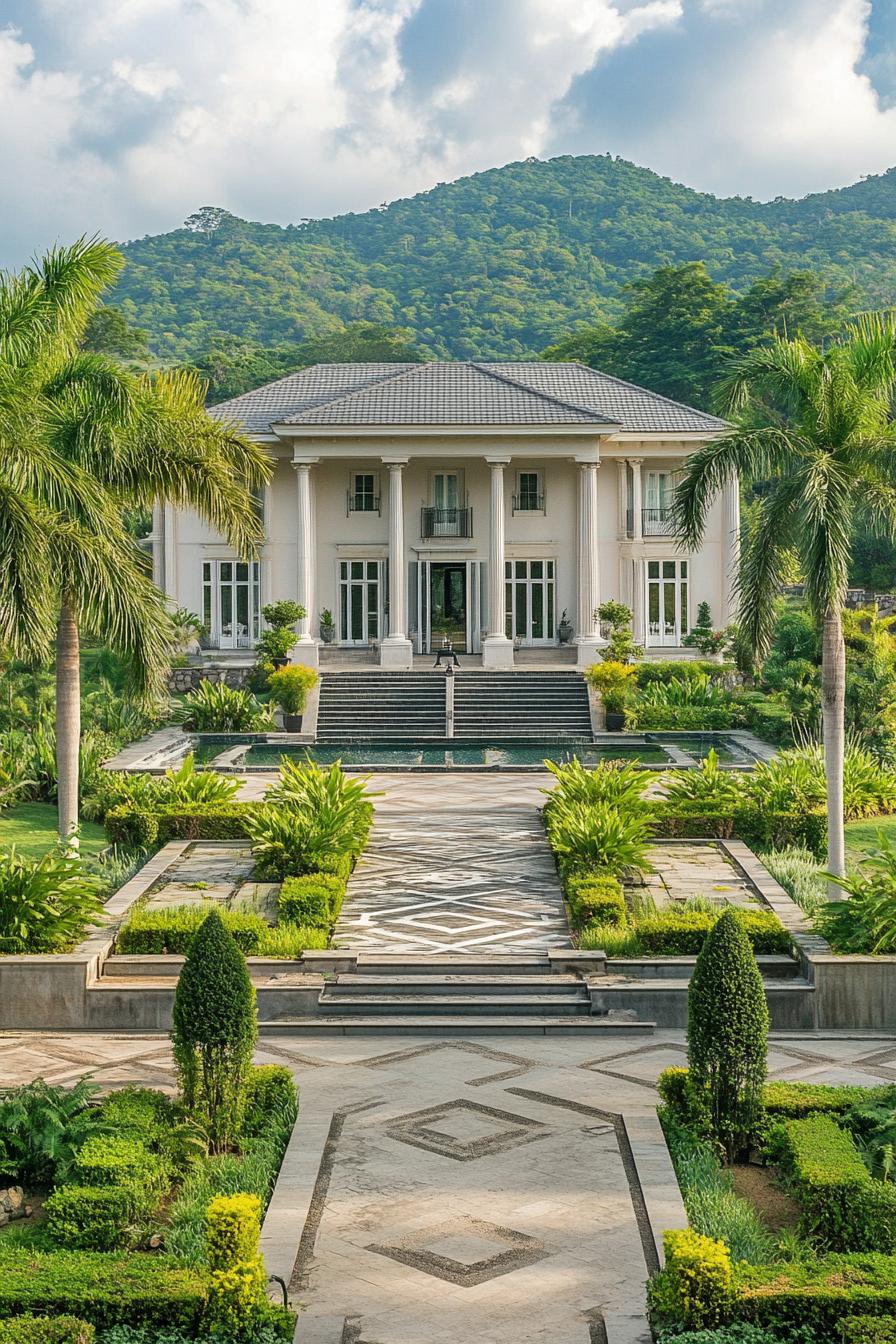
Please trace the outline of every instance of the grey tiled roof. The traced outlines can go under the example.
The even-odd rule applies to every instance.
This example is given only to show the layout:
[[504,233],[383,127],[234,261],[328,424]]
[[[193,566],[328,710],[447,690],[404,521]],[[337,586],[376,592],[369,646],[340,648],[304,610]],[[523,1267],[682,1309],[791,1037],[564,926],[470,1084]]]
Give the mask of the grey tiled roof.
[[248,432],[267,432],[273,424],[334,426],[421,425],[591,425],[632,432],[708,432],[725,427],[719,419],[587,367],[575,363],[442,361],[423,364],[321,364],[298,372],[215,407],[210,413],[239,421]]

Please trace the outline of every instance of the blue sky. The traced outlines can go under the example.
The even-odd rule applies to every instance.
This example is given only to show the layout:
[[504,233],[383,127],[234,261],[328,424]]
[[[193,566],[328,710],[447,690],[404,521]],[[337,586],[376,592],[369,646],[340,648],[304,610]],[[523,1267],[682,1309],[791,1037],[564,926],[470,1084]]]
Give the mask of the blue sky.
[[0,265],[16,266],[50,242],[97,230],[121,240],[174,227],[201,204],[216,204],[250,218],[281,222],[363,208],[525,156],[610,151],[703,190],[765,199],[841,186],[896,164],[896,0],[90,0],[0,0]]

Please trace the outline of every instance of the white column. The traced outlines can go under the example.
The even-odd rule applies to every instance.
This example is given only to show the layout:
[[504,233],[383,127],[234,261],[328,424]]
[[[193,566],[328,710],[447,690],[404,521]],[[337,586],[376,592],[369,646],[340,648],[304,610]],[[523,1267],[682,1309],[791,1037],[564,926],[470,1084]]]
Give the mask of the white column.
[[723,493],[723,580],[721,626],[727,625],[736,619],[737,611],[736,585],[740,558],[740,504],[739,481],[736,477],[726,484]]
[[633,599],[632,603],[633,617],[633,639],[642,646],[646,646],[646,630],[645,611],[646,601],[644,559],[636,556],[631,562],[633,569]]
[[318,640],[311,633],[315,610],[314,524],[311,479],[311,467],[318,459],[308,458],[293,461],[297,485],[297,521],[296,530],[297,548],[296,601],[305,608],[306,614],[296,625],[298,642],[293,651],[294,662],[317,667],[319,660]]
[[601,637],[596,610],[600,602],[597,520],[598,497],[597,482],[598,459],[577,460],[579,467],[578,494],[578,616],[575,642],[578,647],[578,666],[585,667],[595,661],[596,651],[606,643]]
[[629,534],[627,521],[628,503],[628,467],[626,459],[620,458],[616,460],[617,474],[618,509],[618,534],[621,539],[627,538]]
[[407,603],[406,560],[404,542],[403,496],[403,470],[408,458],[382,459],[389,470],[389,634],[381,641],[380,658],[381,666],[410,670],[413,660],[412,645],[406,634],[407,616]]
[[633,503],[633,527],[632,534],[633,540],[640,541],[643,535],[643,499],[641,469],[643,458],[633,458],[628,460],[632,471],[633,489],[632,493]]
[[510,458],[487,458],[491,472],[488,588],[488,633],[482,645],[483,668],[509,668],[513,666],[513,644],[506,634],[505,623],[505,534],[504,469]]
[[161,509],[163,539],[162,543],[164,591],[175,606],[179,605],[177,601],[177,571],[176,510],[170,503],[166,503]]
[[152,574],[153,582],[161,591],[165,592],[164,567],[164,506],[157,500],[152,507],[152,528],[149,539],[151,543],[152,559]]

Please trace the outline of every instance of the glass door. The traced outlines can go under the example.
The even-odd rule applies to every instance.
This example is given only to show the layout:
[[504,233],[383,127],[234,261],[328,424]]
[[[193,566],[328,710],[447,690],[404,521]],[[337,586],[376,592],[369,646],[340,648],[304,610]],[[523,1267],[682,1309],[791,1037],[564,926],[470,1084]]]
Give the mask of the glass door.
[[643,535],[664,535],[668,530],[668,518],[674,484],[672,473],[665,471],[647,471],[645,478],[643,521]]
[[678,646],[689,629],[688,608],[688,562],[684,560],[648,560],[647,565],[647,585],[648,643],[652,646]]
[[223,560],[203,562],[203,621],[210,634],[211,643],[221,649],[246,649],[255,646],[260,630],[260,586],[259,563]]
[[461,653],[467,649],[467,566],[465,562],[438,563],[429,562],[429,577],[430,649],[434,650],[449,644]]
[[381,565],[379,561],[362,560],[340,561],[340,639],[343,644],[354,645],[366,645],[380,638],[381,586]]
[[432,494],[433,514],[430,536],[458,536],[458,511],[460,507],[460,473],[456,471],[437,471],[432,474]]
[[551,560],[514,560],[505,562],[506,630],[508,638],[517,638],[525,645],[546,645],[555,643],[555,562]]

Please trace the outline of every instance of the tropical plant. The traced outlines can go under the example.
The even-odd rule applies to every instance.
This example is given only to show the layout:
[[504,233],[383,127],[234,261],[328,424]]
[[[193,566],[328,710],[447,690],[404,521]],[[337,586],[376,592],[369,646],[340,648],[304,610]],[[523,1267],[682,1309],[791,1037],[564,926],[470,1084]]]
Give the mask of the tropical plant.
[[559,800],[550,809],[545,818],[550,843],[562,869],[570,872],[596,870],[618,875],[628,870],[647,870],[650,866],[647,859],[647,850],[651,834],[650,819],[643,809],[621,809],[609,803],[597,802],[588,804],[574,803]]
[[761,861],[774,879],[782,886],[789,896],[807,915],[814,916],[825,901],[825,889],[824,872],[814,854],[806,848],[794,846],[785,849],[766,852],[760,855]]
[[844,749],[845,653],[841,614],[847,589],[853,531],[859,519],[879,534],[896,537],[896,487],[892,482],[892,455],[896,441],[891,410],[896,383],[896,322],[889,316],[865,315],[846,326],[842,335],[821,350],[802,336],[786,339],[779,336],[735,362],[725,382],[724,396],[728,412],[739,417],[735,428],[702,446],[690,457],[674,503],[675,526],[686,546],[694,549],[701,543],[710,506],[721,488],[736,489],[739,478],[760,477],[768,482],[742,546],[738,579],[739,622],[758,655],[767,652],[776,621],[776,603],[790,551],[796,554],[802,568],[807,606],[822,635],[822,705],[828,824],[828,869],[837,877],[845,873],[843,766]]
[[311,759],[293,760],[283,756],[278,780],[266,792],[265,801],[275,807],[306,812],[319,817],[330,816],[338,819],[350,839],[350,852],[358,854],[365,844],[373,816],[373,798],[377,796],[368,788],[369,776],[347,775],[339,761],[323,767]]
[[255,993],[243,956],[215,910],[207,916],[192,943],[175,992],[171,1036],[184,1105],[203,1119],[214,1152],[222,1152],[237,1143],[245,1104],[248,1073],[257,1036],[257,1013]]
[[620,714],[624,713],[632,691],[637,669],[632,663],[618,661],[611,659],[588,667],[585,674],[587,681],[600,693],[607,712]]
[[690,707],[711,708],[730,705],[731,694],[706,674],[683,679],[672,679],[667,682],[653,682],[643,687],[639,695],[639,703],[648,706],[668,708]]
[[308,693],[318,683],[318,673],[311,667],[300,664],[296,664],[276,669],[268,678],[268,685],[272,700],[288,715],[300,715],[304,710]]
[[710,748],[699,767],[685,770],[670,771],[664,775],[663,784],[667,798],[673,804],[683,802],[703,804],[715,811],[726,811],[737,806],[744,799],[744,786],[740,776],[733,772],[724,770],[714,748]]
[[882,954],[896,952],[896,847],[888,837],[880,832],[877,845],[848,877],[836,877],[836,885],[849,899],[830,902],[815,914],[815,928],[839,952]]
[[[780,752],[769,761],[758,763],[746,781],[749,796],[756,805],[770,811],[803,811],[824,805],[826,790],[826,773],[823,748],[815,742]],[[842,806],[844,817],[849,820],[892,812],[896,807],[896,774],[880,764],[868,750],[852,742],[845,748],[842,775]]]
[[230,687],[222,682],[213,683],[204,678],[194,691],[189,692],[175,714],[175,718],[191,731],[218,733],[264,731],[274,727],[269,711],[248,691]]
[[649,806],[644,800],[643,796],[651,777],[634,763],[603,761],[593,768],[586,768],[576,756],[561,765],[545,759],[544,765],[556,781],[554,788],[542,791],[547,795],[545,810],[546,815],[555,803],[562,801],[572,804],[609,803],[624,811],[643,810]]
[[202,387],[195,374],[172,369],[146,377],[120,367],[106,356],[79,348],[103,290],[116,278],[122,256],[107,242],[81,239],[74,246],[55,249],[19,275],[0,277],[0,443],[3,465],[0,530],[3,540],[0,639],[16,652],[45,658],[56,621],[56,743],[60,835],[69,838],[77,827],[80,720],[80,636],[82,628],[102,634],[106,643],[130,660],[132,696],[152,695],[162,686],[171,648],[171,623],[162,598],[146,575],[142,552],[123,526],[122,510],[162,499],[174,505],[194,507],[241,555],[250,552],[261,531],[251,506],[251,489],[265,482],[271,467],[263,449],[239,437],[231,426],[206,415]]
[[358,822],[351,809],[343,807],[316,810],[283,808],[267,805],[245,818],[245,829],[250,838],[255,859],[257,878],[266,881],[281,881],[290,876],[313,872],[348,873],[358,844]]
[[149,810],[171,804],[213,804],[231,801],[239,792],[239,780],[212,771],[196,770],[194,753],[188,753],[177,770],[169,766],[161,777],[142,773],[108,772],[98,793],[103,815],[113,807],[130,804]]
[[757,1130],[762,1108],[762,1090],[767,1074],[767,1041],[769,1018],[763,983],[745,930],[733,912],[725,912],[708,933],[697,959],[688,992],[688,1045],[689,1081],[695,1105],[705,1115],[711,1132],[733,1160],[748,1147]]
[[7,953],[46,952],[60,950],[74,944],[82,937],[87,926],[98,923],[102,912],[100,896],[103,886],[100,880],[86,871],[80,859],[68,852],[49,851],[40,858],[29,858],[12,847],[0,851],[0,951]]
[[44,1186],[64,1177],[74,1163],[78,1152],[87,1139],[106,1130],[100,1111],[93,1103],[100,1090],[90,1079],[83,1078],[70,1088],[50,1084],[39,1078],[29,1084],[0,1094],[0,1173],[10,1176],[29,1187]]

